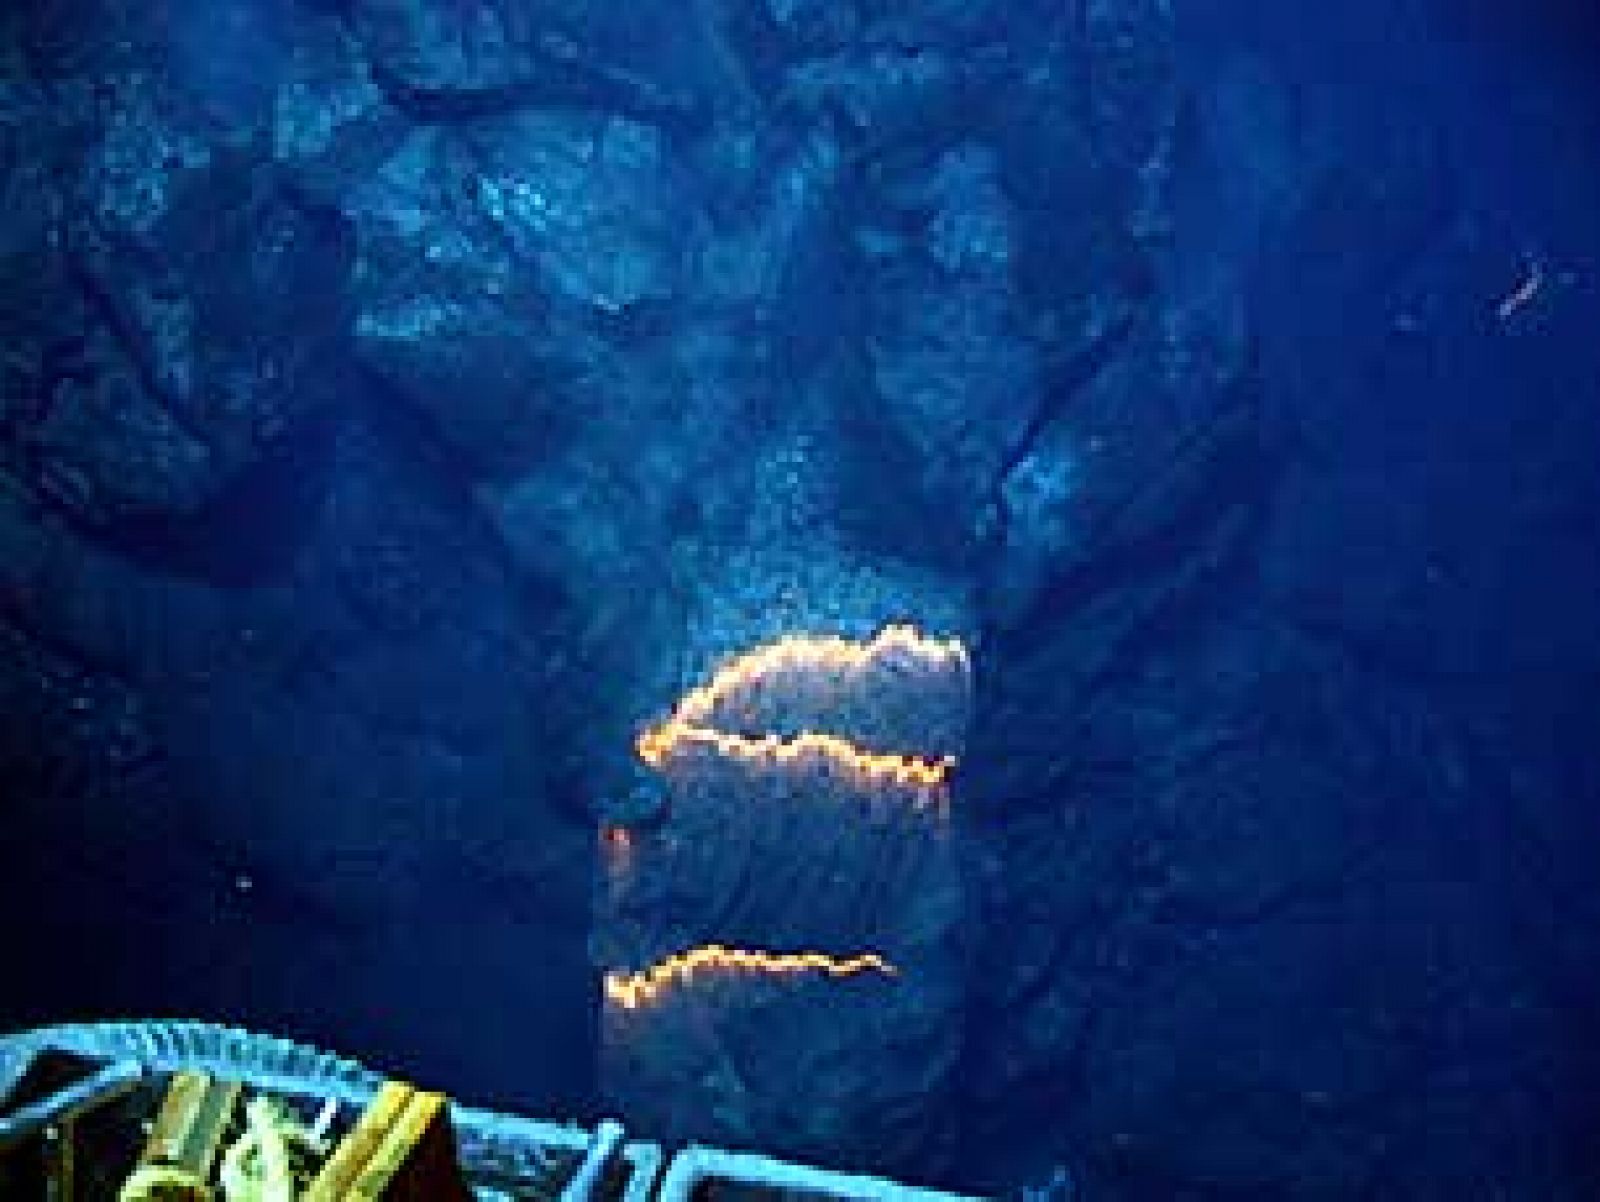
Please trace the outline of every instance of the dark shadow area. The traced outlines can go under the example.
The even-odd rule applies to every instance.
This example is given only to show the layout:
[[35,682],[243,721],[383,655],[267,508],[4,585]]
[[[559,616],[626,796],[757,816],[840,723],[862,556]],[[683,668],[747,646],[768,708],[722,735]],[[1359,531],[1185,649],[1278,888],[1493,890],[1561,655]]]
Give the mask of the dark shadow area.
[[114,519],[91,532],[98,541],[142,568],[227,588],[247,588],[266,584],[282,576],[313,529],[328,488],[337,418],[324,415],[302,422],[298,428],[278,438],[202,509],[193,513]]

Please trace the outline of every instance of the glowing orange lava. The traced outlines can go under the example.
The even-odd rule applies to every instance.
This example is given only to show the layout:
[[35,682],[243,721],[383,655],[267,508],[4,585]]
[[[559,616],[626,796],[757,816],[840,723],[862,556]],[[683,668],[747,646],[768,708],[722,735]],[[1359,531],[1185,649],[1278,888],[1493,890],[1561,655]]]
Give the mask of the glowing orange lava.
[[876,952],[841,958],[815,952],[779,953],[709,944],[688,949],[636,973],[607,973],[604,984],[606,1000],[625,1009],[635,1009],[657,1000],[672,987],[687,983],[697,975],[709,971],[740,971],[772,976],[785,976],[808,972],[820,972],[836,978],[873,971],[892,976],[898,971]]
[[932,669],[969,671],[967,651],[959,640],[928,638],[909,625],[889,625],[865,643],[834,635],[785,637],[736,658],[717,670],[709,682],[687,692],[667,720],[643,732],[636,741],[636,751],[642,761],[659,771],[676,750],[689,746],[706,747],[733,759],[770,764],[799,764],[811,757],[828,760],[871,781],[929,789],[945,783],[957,760],[951,756],[928,757],[869,751],[840,736],[807,730],[793,736],[751,736],[720,730],[711,724],[720,705],[772,675],[798,670],[837,674],[859,669],[879,659],[901,654]]

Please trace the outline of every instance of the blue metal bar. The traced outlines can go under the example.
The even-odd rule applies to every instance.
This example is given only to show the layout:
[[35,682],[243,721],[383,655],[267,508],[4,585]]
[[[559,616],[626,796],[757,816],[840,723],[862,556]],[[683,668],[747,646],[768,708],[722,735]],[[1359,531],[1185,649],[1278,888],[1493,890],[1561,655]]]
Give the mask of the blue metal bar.
[[82,1080],[0,1118],[0,1151],[52,1127],[69,1123],[87,1111],[125,1095],[137,1085],[143,1076],[144,1069],[136,1062],[124,1061],[111,1064]]

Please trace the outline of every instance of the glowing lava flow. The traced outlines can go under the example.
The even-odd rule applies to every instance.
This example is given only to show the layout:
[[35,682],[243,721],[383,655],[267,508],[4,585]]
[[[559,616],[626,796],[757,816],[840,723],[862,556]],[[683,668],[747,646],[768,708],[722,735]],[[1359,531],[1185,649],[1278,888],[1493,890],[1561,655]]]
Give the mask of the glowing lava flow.
[[952,756],[924,757],[866,750],[840,736],[807,730],[793,736],[766,735],[753,737],[715,727],[718,708],[769,677],[795,671],[842,674],[864,669],[879,660],[901,655],[932,669],[969,671],[967,651],[958,639],[930,639],[908,625],[890,625],[865,643],[836,636],[787,636],[737,658],[720,668],[708,683],[688,691],[667,720],[643,732],[636,741],[636,751],[642,761],[659,771],[675,751],[686,746],[706,747],[735,760],[773,764],[803,764],[809,756],[829,760],[871,781],[931,789],[945,783],[957,760]]
[[836,978],[872,971],[894,976],[898,971],[877,953],[867,953],[841,958],[815,952],[777,953],[709,944],[692,948],[672,956],[637,973],[607,973],[604,984],[606,1000],[625,1009],[635,1009],[655,1001],[670,988],[689,982],[698,974],[719,970],[745,971],[772,976],[785,976],[808,972],[820,972]]

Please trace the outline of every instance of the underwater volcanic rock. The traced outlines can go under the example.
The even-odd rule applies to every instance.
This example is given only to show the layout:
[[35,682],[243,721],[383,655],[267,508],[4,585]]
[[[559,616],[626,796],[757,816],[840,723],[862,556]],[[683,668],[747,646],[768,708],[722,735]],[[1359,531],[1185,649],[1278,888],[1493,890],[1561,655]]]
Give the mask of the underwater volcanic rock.
[[[582,992],[582,869],[555,809],[629,810],[628,734],[690,664],[798,625],[865,633],[895,617],[970,633],[979,499],[1040,404],[1007,169],[985,109],[963,102],[1054,47],[1083,50],[1059,19],[1024,51],[994,6],[838,20],[860,36],[787,41],[714,5],[695,6],[660,81],[640,72],[612,26],[573,10],[389,3],[222,14],[108,5],[93,36],[71,4],[10,15],[8,52],[50,96],[8,93],[21,158],[53,169],[20,177],[6,265],[41,280],[40,297],[8,301],[5,418],[5,620],[15,636],[108,679],[171,796],[147,842],[186,848],[167,901],[185,915],[222,907],[213,935],[158,966],[118,963],[106,994],[132,1004],[251,930],[275,977],[220,972],[186,995],[198,1006],[282,1008],[344,951],[370,966],[369,987],[470,952],[499,998],[478,1013],[490,1028],[533,987],[495,955],[568,966],[548,1008]],[[904,1098],[953,1079],[961,1024],[953,845],[931,842],[924,883],[913,859],[885,877],[899,929],[937,965],[927,992],[900,992],[926,1060],[885,1074],[872,1089]],[[418,916],[445,886],[485,940],[399,946],[386,930],[441,930]],[[910,1164],[951,1117],[937,1100],[893,1132],[894,1156]],[[439,1051],[418,1010],[374,1034]],[[683,103],[669,78],[692,62],[715,104]],[[951,407],[969,387],[998,408],[971,428]],[[882,277],[880,305],[850,301],[866,275]],[[899,839],[887,827],[867,843],[892,866]],[[1062,309],[1043,324],[1078,331],[1085,311]],[[20,675],[45,671],[30,653],[7,665]],[[331,1024],[338,999],[302,1003]],[[865,1134],[840,1148],[870,1164]],[[552,1026],[583,1031],[582,1005]],[[482,1088],[509,1089],[504,1061]],[[298,955],[289,932],[320,932]]]
[[[709,984],[704,1004],[613,1016],[606,1083],[644,1134],[707,1132],[877,1167],[933,1165],[959,1134],[969,1160],[950,1171],[1008,1189],[1054,1162],[1098,1195],[1431,1193],[1538,1176],[1570,1153],[1554,1096],[1589,1070],[1562,1040],[1593,1002],[1592,769],[1573,768],[1594,712],[1593,368],[1571,362],[1591,300],[1592,193],[1552,171],[1455,172],[1488,124],[1414,107],[1412,91],[1311,81],[1255,43],[1271,5],[1195,49],[1163,0],[625,5],[397,0],[283,4],[63,0],[0,12],[0,269],[0,777],[36,851],[3,900],[47,915],[28,947],[104,947],[16,1005],[173,1011],[298,1030],[455,1088],[566,1112],[592,1103],[594,967],[642,969],[696,942],[878,945],[899,970]],[[632,740],[712,663],[797,629],[860,637],[903,619],[974,644],[973,729],[943,827],[814,763],[792,780],[692,751],[667,777],[632,760]],[[953,752],[951,711],[897,709],[894,729],[811,695],[751,711],[751,730],[816,725]],[[589,915],[594,820],[604,824],[601,918]],[[1518,208],[1484,191],[1491,175],[1540,200]],[[1557,131],[1571,115],[1499,86]],[[1334,10],[1293,17],[1339,45]]]
[[[48,251],[33,259],[38,306],[9,319],[14,354],[33,366],[23,385],[33,393],[16,414],[15,449],[26,458],[32,486],[78,519],[94,526],[129,518],[191,513],[207,504],[282,437],[332,403],[333,344],[343,330],[349,240],[337,216],[297,198],[271,170],[232,150],[204,148],[176,181],[136,178],[113,185],[129,194],[122,199],[67,189],[51,198],[66,214]],[[156,208],[119,208],[135,194]],[[216,263],[231,262],[236,270],[219,274]],[[103,145],[103,158],[122,153]]]
[[617,404],[605,362],[631,354],[622,327],[630,311],[664,306],[679,295],[697,221],[677,182],[678,167],[657,131],[632,121],[589,114],[522,113],[460,127],[417,129],[345,200],[361,245],[355,286],[357,355],[405,401],[427,415],[474,471],[513,479],[550,454],[555,445]]
[[[1119,439],[1156,413],[1202,437],[1146,463],[1149,491],[1067,506],[1057,545],[1076,561],[978,662],[997,664],[979,709],[972,756],[991,913],[1010,920],[1011,943],[985,956],[972,1040],[980,1114],[1056,1113],[1061,1154],[1098,1195],[1251,1194],[1298,1197],[1399,1196],[1491,1188],[1581,1197],[1594,1170],[1580,1127],[1594,1059],[1573,1053],[1569,1022],[1594,1004],[1592,906],[1569,847],[1593,814],[1543,772],[1574,758],[1569,703],[1593,690],[1594,623],[1572,624],[1574,600],[1593,597],[1595,556],[1573,552],[1571,518],[1594,511],[1594,492],[1533,429],[1584,439],[1594,420],[1548,398],[1592,394],[1593,363],[1569,355],[1575,296],[1497,319],[1497,307],[1528,274],[1505,224],[1535,208],[1585,247],[1595,234],[1555,182],[1537,203],[1454,177],[1449,165],[1473,159],[1456,94],[1416,106],[1417,55],[1439,53],[1424,30],[1409,30],[1403,52],[1344,15],[1303,36],[1339,34],[1382,63],[1377,94],[1352,88],[1341,67],[1298,98],[1317,126],[1291,146],[1268,119],[1206,128],[1205,147],[1240,208],[1221,207],[1198,170],[1181,191],[1222,224],[1231,267],[1178,207],[1163,325],[1172,329],[1206,289],[1257,300],[1261,395],[1203,417],[1181,396],[1145,411],[1120,398],[1102,412]],[[1187,67],[1206,87],[1239,88],[1239,5]],[[1305,66],[1299,23],[1261,60],[1247,66],[1252,94],[1270,95]],[[1105,372],[1098,387],[1163,362],[1154,348]],[[1063,436],[1081,414],[1075,407],[1038,446],[1065,459]],[[1042,508],[1067,472],[1040,480],[1029,499]],[[1558,642],[1581,685],[1543,659]],[[1522,578],[1515,589],[1487,582],[1491,563]],[[1544,768],[1506,772],[1516,746]],[[1545,723],[1550,741],[1520,742],[1528,722]]]
[[[966,651],[957,643],[931,643],[901,626],[861,643],[830,639],[780,641],[750,651],[722,668],[641,741],[642,754],[667,780],[665,813],[645,829],[609,835],[596,941],[609,975],[602,1035],[601,1088],[612,1105],[666,1137],[769,1147],[794,1155],[922,1174],[944,1172],[954,1115],[943,1106],[959,1056],[966,934],[964,886],[944,775],[960,753],[971,702]],[[694,961],[700,947],[708,964],[673,971],[676,960]]]

